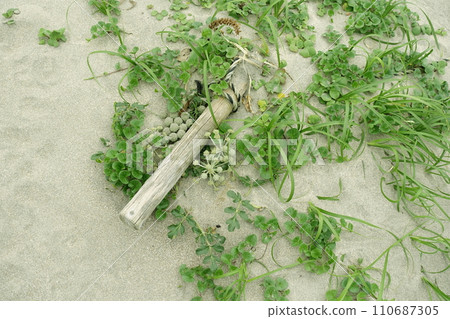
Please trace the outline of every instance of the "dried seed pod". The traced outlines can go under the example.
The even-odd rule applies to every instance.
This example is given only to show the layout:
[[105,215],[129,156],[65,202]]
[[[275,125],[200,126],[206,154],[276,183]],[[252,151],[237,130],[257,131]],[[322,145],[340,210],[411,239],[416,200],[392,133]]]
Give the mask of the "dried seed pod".
[[183,123],[183,121],[181,117],[177,117],[174,119],[174,123],[178,124],[179,125]]
[[164,136],[161,141],[162,146],[163,145],[167,145],[170,140],[168,136]]
[[176,142],[178,139],[178,137],[176,133],[171,133],[169,136],[170,141],[172,142]]
[[183,130],[179,130],[177,133],[178,138],[180,139],[184,136],[186,132]]
[[169,117],[174,118],[178,117],[178,113],[174,112],[175,113],[169,113]]
[[166,119],[165,117],[164,124],[166,126],[170,126],[173,122],[173,118],[169,117],[167,117]]
[[173,132],[177,132],[179,129],[179,125],[175,123],[172,123],[170,126],[170,131]]
[[214,30],[218,29],[221,25],[225,25],[229,26],[233,28],[236,35],[239,35],[240,31],[240,27],[239,23],[235,20],[230,18],[222,18],[218,19],[213,21],[213,22],[209,24],[209,28]]
[[189,128],[193,123],[194,121],[192,119],[188,119],[186,122],[186,124]]
[[188,128],[187,124],[184,124],[184,123],[180,125],[179,128],[181,130],[182,130],[186,132]]
[[168,127],[166,127],[164,128],[162,133],[164,134],[162,135],[166,135],[166,136],[170,134],[171,132],[170,128]]
[[190,116],[188,112],[183,112],[180,116],[185,123],[188,119],[190,119]]

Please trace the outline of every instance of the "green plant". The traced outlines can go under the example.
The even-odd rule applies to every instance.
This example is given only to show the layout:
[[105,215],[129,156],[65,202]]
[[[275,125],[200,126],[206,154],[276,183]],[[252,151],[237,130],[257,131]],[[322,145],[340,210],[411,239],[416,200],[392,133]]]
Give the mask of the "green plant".
[[298,247],[300,255],[298,260],[304,266],[307,271],[313,272],[319,274],[327,272],[335,262],[337,258],[334,252],[336,246],[336,242],[340,240],[340,234],[343,228],[352,231],[354,225],[346,222],[343,218],[339,223],[333,218],[327,217],[322,210],[310,203],[308,210],[308,214],[300,213],[291,208],[287,209],[285,213],[292,219],[284,223],[288,233],[294,236],[289,238],[292,247]]
[[138,136],[144,124],[144,111],[145,105],[141,105],[136,103],[132,104],[125,102],[116,102],[114,105],[115,110],[112,127],[114,135],[117,141],[113,147],[103,138],[102,143],[109,148],[106,152],[98,152],[92,155],[91,159],[104,164],[104,172],[106,179],[112,183],[116,187],[121,189],[129,198],[133,197],[144,183],[150,176],[156,165],[159,157],[159,160],[165,156],[165,150],[162,134],[157,130],[148,131]]
[[286,40],[289,46],[289,50],[293,52],[298,52],[305,58],[314,56],[316,53],[316,51],[314,47],[315,41],[315,35],[305,36],[295,36],[295,37],[291,34],[286,35]]
[[220,261],[220,255],[224,250],[223,245],[226,239],[218,233],[216,233],[214,228],[210,228],[203,230],[196,220],[180,206],[178,206],[170,213],[178,220],[178,224],[173,224],[168,227],[169,231],[167,236],[171,239],[175,238],[176,236],[183,235],[185,231],[184,223],[190,226],[192,231],[196,236],[196,242],[198,246],[196,250],[196,255],[203,257],[203,264],[209,264],[210,269],[214,271],[218,269]]
[[325,37],[329,43],[334,44],[335,44],[339,43],[342,36],[340,33],[335,30],[334,30],[333,26],[329,25],[326,30],[328,31],[323,34],[323,37]]
[[54,47],[58,47],[60,44],[60,42],[66,42],[66,38],[64,34],[65,32],[65,28],[63,28],[56,30],[51,31],[43,28],[41,28],[38,33],[39,40],[39,44],[42,45],[47,44]]
[[170,9],[174,11],[180,11],[189,8],[189,4],[188,3],[184,3],[183,0],[173,0],[171,6],[170,4]]
[[184,16],[174,14],[172,17],[174,19],[178,22],[170,26],[170,29],[175,33],[168,34],[166,40],[170,42],[177,42],[182,40],[185,38],[190,36],[189,32],[195,29],[199,29],[203,24],[203,23],[195,20],[195,18],[187,19],[187,16],[183,14]]
[[[345,220],[353,220],[373,227],[377,227],[360,220],[346,216],[335,214],[321,209],[310,203],[309,208],[309,214],[302,214],[290,207],[285,213],[290,219],[280,227],[280,223],[272,212],[270,218],[258,213],[264,210],[243,199],[240,193],[231,190],[227,194],[236,206],[225,207],[224,212],[235,216],[227,220],[229,231],[234,231],[241,227],[235,225],[238,216],[257,230],[261,235],[252,234],[247,236],[235,246],[230,249],[225,249],[223,245],[226,241],[224,236],[215,234],[218,228],[202,230],[194,218],[179,207],[175,210],[175,216],[179,222],[169,226],[169,237],[172,238],[185,232],[184,222],[189,225],[196,236],[200,246],[196,251],[197,255],[207,254],[203,261],[203,265],[193,267],[181,266],[180,271],[183,281],[188,283],[197,282],[199,295],[192,300],[202,300],[204,294],[210,289],[217,300],[238,300],[245,299],[246,284],[256,280],[262,280],[261,285],[264,289],[264,300],[286,300],[289,293],[287,282],[281,278],[274,279],[270,277],[277,272],[302,265],[308,271],[320,274],[328,271],[336,261],[336,257],[333,252],[341,230],[346,229],[352,231],[353,225]],[[287,240],[295,247],[299,247],[299,256],[295,262],[284,266],[279,265],[273,257],[273,251],[277,242],[282,239]],[[256,258],[255,253],[259,242],[267,247],[272,242],[272,258],[278,268],[270,270]],[[249,269],[255,262],[260,264],[268,271],[253,277],[249,277]],[[341,219],[339,224],[333,216]],[[220,247],[215,246],[218,241]],[[205,240],[201,239],[206,236]]]
[[[182,51],[156,48],[142,53],[137,46],[129,50],[123,42],[116,18],[111,17],[115,1],[90,1],[101,3],[110,21],[93,27],[92,38],[112,34],[118,36],[121,44],[117,51],[95,51],[90,54],[104,53],[125,60],[126,67],[117,66],[115,72],[126,71],[118,85],[124,103],[116,103],[113,128],[117,142],[101,141],[109,150],[92,155],[94,160],[103,164],[107,178],[131,197],[151,174],[151,170],[137,170],[136,164],[154,168],[173,143],[181,138],[189,126],[187,121],[194,121],[208,106],[212,113],[211,101],[230,87],[229,72],[239,63],[260,68],[260,78],[248,78],[255,89],[264,88],[270,95],[257,102],[262,113],[233,121],[242,125],[231,132],[229,126],[223,124],[209,136],[214,145],[207,147],[186,173],[206,179],[214,186],[225,180],[224,172],[231,172],[244,186],[255,187],[270,181],[282,201],[291,201],[296,188],[293,172],[310,161],[314,163],[319,156],[328,161],[342,162],[353,159],[368,148],[381,172],[380,188],[383,195],[401,211],[407,211],[417,223],[427,220],[445,228],[444,222],[450,219],[443,203],[450,199],[450,195],[421,177],[431,173],[449,184],[448,104],[449,100],[448,83],[439,77],[445,73],[448,60],[429,61],[433,47],[419,52],[416,35],[432,35],[438,47],[436,35],[444,34],[444,30],[435,30],[429,18],[426,25],[419,24],[419,17],[400,0],[326,0],[319,3],[319,14],[332,16],[339,10],[345,10],[349,16],[345,30],[352,36],[348,44],[340,44],[324,52],[316,52],[314,28],[308,24],[307,2],[266,0],[198,1],[193,3],[206,8],[214,6],[214,14],[203,23],[182,12],[189,5],[183,1],[175,0],[170,4],[171,16],[166,10],[150,12],[158,21],[167,16],[176,22],[167,29],[158,33],[163,40],[189,46]],[[313,273],[322,274],[332,270],[337,286],[326,293],[327,300],[381,300],[391,279],[387,271],[390,249],[400,245],[408,259],[408,249],[401,243],[408,237],[422,257],[441,252],[448,262],[448,238],[439,232],[427,230],[422,225],[400,238],[390,233],[397,241],[367,266],[362,266],[362,260],[345,268],[346,275],[335,275],[334,270],[338,264],[335,249],[343,230],[353,231],[353,222],[376,226],[355,218],[329,212],[310,203],[305,214],[289,208],[283,218],[254,205],[235,190],[226,194],[234,203],[225,208],[227,229],[237,234],[244,222],[255,231],[244,235],[236,245],[227,248],[220,226],[204,228],[190,213],[178,206],[169,215],[177,221],[169,227],[169,238],[174,239],[190,227],[196,239],[196,254],[202,257],[202,264],[194,267],[180,266],[183,281],[197,284],[198,295],[192,300],[205,299],[208,291],[218,300],[244,300],[247,284],[260,279],[264,300],[286,300],[289,290],[286,280],[272,277],[273,273],[300,266]],[[143,105],[126,103],[127,95],[140,96],[135,91],[152,82],[167,102],[168,116],[161,127],[145,132],[131,149],[131,158],[124,156],[128,141],[143,128]],[[280,43],[285,39],[291,51],[311,59],[317,69],[306,92],[292,92],[287,96],[282,92],[287,80],[286,63],[281,57]],[[229,165],[230,141],[238,137],[239,163],[249,162],[259,170],[259,179],[239,175],[239,166]],[[279,240],[287,240],[298,254],[290,265],[282,266],[274,259],[273,252]],[[255,253],[264,246],[263,256],[270,245],[274,267],[267,267]],[[333,44],[340,41],[340,34],[329,26],[323,36]],[[424,278],[424,284],[441,298],[449,297],[434,283]],[[157,219],[167,218],[168,198],[154,212]],[[257,34],[260,42],[239,37],[242,27]],[[343,185],[339,179],[339,194],[335,196],[316,196],[320,200],[338,200]],[[379,41],[375,50],[364,46],[366,38]],[[251,278],[256,262],[267,270]],[[147,156],[151,145],[157,145],[156,158]],[[318,141],[326,146],[311,147],[310,140]],[[236,19],[217,18],[219,11]],[[270,63],[270,51],[276,55],[276,65]],[[266,60],[260,61],[255,58],[256,49]],[[388,196],[386,185],[394,189],[394,196]],[[374,265],[384,258],[381,271]],[[366,63],[355,65],[357,56]],[[401,32],[404,39],[391,38]],[[373,272],[380,272],[381,279],[372,276]],[[413,233],[421,228],[425,233]],[[140,147],[145,140],[149,146]],[[282,190],[289,192],[283,197]]]
[[124,43],[122,41],[121,33],[123,32],[117,24],[119,20],[115,17],[110,17],[108,22],[100,21],[95,25],[92,26],[90,30],[91,32],[91,38],[85,40],[90,41],[97,38],[106,36],[107,34],[111,34],[117,36],[119,39],[120,43]]
[[265,277],[262,284],[264,288],[264,301],[286,301],[288,300],[286,296],[291,292],[288,288],[288,284],[286,280],[282,278],[278,278],[274,279],[270,277]]
[[20,14],[20,10],[17,8],[11,8],[2,14],[4,18],[8,19],[2,23],[9,25],[15,24],[15,20],[13,18],[14,15],[16,15]]
[[244,220],[249,221],[250,219],[248,215],[245,210],[251,211],[255,211],[255,207],[251,204],[249,200],[243,200],[240,194],[230,190],[227,192],[227,196],[232,199],[232,201],[236,204],[235,208],[234,206],[225,207],[224,212],[228,214],[232,214],[232,217],[225,222],[228,224],[228,231],[232,232],[236,229],[240,229],[240,224],[238,218],[238,216]]
[[323,0],[318,6],[318,14],[319,16],[323,16],[327,14],[330,17],[334,15],[336,11],[338,11],[341,7],[346,1],[344,0]]
[[202,179],[208,180],[208,184],[214,186],[225,181],[225,177],[223,175],[228,170],[230,161],[229,157],[234,155],[234,150],[230,149],[230,144],[231,140],[229,136],[233,132],[231,129],[226,131],[226,133],[222,134],[217,129],[210,133],[206,133],[205,137],[209,138],[213,145],[202,151],[201,155],[199,160],[194,160],[193,165]]
[[443,292],[436,283],[431,282],[430,280],[425,277],[422,277],[422,279],[423,283],[429,287],[437,295],[440,300],[445,301],[450,301],[450,295]]
[[158,10],[153,10],[151,13],[151,15],[155,17],[158,21],[160,21],[165,18],[164,17],[168,16],[168,14],[167,10],[163,10],[160,12],[156,11]]
[[204,8],[211,8],[215,1],[216,0],[197,0],[195,4],[195,1],[194,4],[199,5]]
[[422,266],[422,273],[433,273],[431,274],[441,273],[447,271],[450,267],[450,238],[446,237],[439,233],[425,227],[421,227],[422,234],[415,234],[410,236],[410,239],[414,247],[419,251],[422,256],[437,254],[441,254],[443,258],[447,261],[447,266],[444,268],[439,270],[427,271]]
[[372,300],[377,299],[377,295],[379,291],[379,286],[375,283],[373,283],[367,269],[361,266],[362,263],[362,259],[358,259],[358,263],[356,265],[352,265],[347,268],[347,274],[338,278],[337,284],[338,288],[329,290],[326,293],[326,299],[329,301],[364,301],[370,299]]
[[87,3],[97,9],[97,11],[109,17],[112,14],[119,16],[121,13],[120,7],[119,9],[120,1],[118,0],[91,0]]

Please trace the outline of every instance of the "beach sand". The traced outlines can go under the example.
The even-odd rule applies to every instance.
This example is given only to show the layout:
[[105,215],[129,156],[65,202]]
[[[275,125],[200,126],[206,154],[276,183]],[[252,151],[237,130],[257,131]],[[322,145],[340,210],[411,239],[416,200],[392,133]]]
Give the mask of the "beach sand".
[[[99,137],[112,138],[111,122],[114,101],[120,101],[117,86],[121,73],[99,79],[99,83],[83,80],[91,76],[86,61],[88,54],[96,50],[116,50],[117,44],[107,37],[87,42],[91,27],[100,17],[83,1],[72,5],[68,17],[67,42],[56,48],[38,44],[37,34],[41,27],[53,30],[66,26],[66,9],[73,2],[42,0],[32,4],[24,0],[2,0],[0,7],[2,13],[12,6],[21,9],[14,26],[0,25],[0,67],[2,71],[0,90],[0,235],[0,300],[188,300],[195,295],[194,285],[183,284],[178,271],[180,265],[196,266],[202,262],[195,254],[195,238],[189,231],[182,237],[171,240],[167,238],[167,226],[174,221],[170,218],[158,223],[152,216],[140,232],[130,228],[119,220],[118,213],[128,201],[121,191],[115,189],[105,180],[102,166],[89,159],[92,154],[103,149]],[[193,178],[182,179],[178,187],[177,203],[190,211],[205,227],[223,225],[219,231],[228,237],[227,245],[239,242],[251,230],[246,226],[232,234],[227,234],[223,208],[230,205],[226,195],[227,189],[235,189],[246,195],[255,205],[269,207],[278,217],[289,205],[304,212],[309,201],[330,211],[363,219],[401,235],[416,227],[414,222],[407,214],[397,212],[394,205],[384,198],[379,190],[380,173],[369,150],[356,160],[341,164],[308,165],[295,172],[296,188],[295,198],[288,204],[281,204],[273,187],[269,185],[249,191],[231,180],[215,191],[204,182],[195,183]],[[421,258],[415,249],[410,249],[415,262],[408,265],[401,249],[397,247],[391,251],[388,269],[392,282],[384,297],[399,300],[428,300],[428,294],[421,280],[420,265],[435,270],[445,268],[444,259],[438,255]],[[155,21],[146,7],[147,2],[139,1],[136,7],[128,11],[129,2],[124,2],[120,23],[129,34],[124,38],[129,47],[136,45],[145,50],[164,45],[156,32],[171,24],[172,20]],[[345,233],[337,246],[337,255],[346,254],[346,260],[353,262],[362,257],[368,264],[395,241],[384,232],[355,224],[355,230],[363,235]],[[276,274],[289,282],[290,300],[324,300],[329,278],[326,274],[320,276],[306,272],[302,266]],[[305,88],[315,70],[308,67],[309,61],[282,49],[289,63],[288,70],[294,78],[303,77],[291,89],[296,90]],[[450,13],[450,2],[446,0],[425,0],[420,5],[430,17],[436,28],[447,27]],[[140,101],[149,104],[148,123],[159,122],[157,115],[164,114],[165,103],[158,93],[141,90]],[[112,70],[117,60],[106,55],[97,55],[92,57],[92,65],[98,74]],[[281,243],[274,253],[281,265],[292,262],[295,255],[291,248]],[[262,300],[262,288],[256,283],[251,283],[246,296],[248,300]],[[329,23],[329,18],[319,18],[310,11],[311,20],[320,35]],[[450,57],[450,36],[440,37],[441,53],[436,52],[434,56]],[[337,194],[340,177],[343,184],[343,193],[337,202],[317,200],[316,195],[327,196]],[[444,274],[434,275],[443,291],[450,292],[450,277]],[[203,10],[192,9],[198,21],[208,17]],[[154,4],[157,10],[168,8],[169,2]],[[318,39],[318,49],[326,49],[326,42]],[[247,116],[242,109],[232,117]],[[255,265],[251,276],[263,270]],[[344,16],[337,16],[335,20],[345,20]],[[270,255],[266,259],[270,265]]]

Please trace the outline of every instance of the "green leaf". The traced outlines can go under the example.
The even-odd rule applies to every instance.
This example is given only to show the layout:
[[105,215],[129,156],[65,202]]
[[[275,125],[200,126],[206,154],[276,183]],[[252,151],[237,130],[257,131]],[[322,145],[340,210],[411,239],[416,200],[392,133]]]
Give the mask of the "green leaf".
[[328,290],[326,293],[326,300],[331,301],[337,301],[338,297],[339,297],[338,294],[337,290]]
[[232,232],[236,229],[238,229],[240,228],[240,224],[236,217],[233,217],[225,221],[228,225],[228,229],[231,233]]
[[[211,59],[211,63],[214,64],[218,65],[223,64],[224,61],[223,60],[220,56],[215,56]],[[208,36],[206,36],[202,34],[203,37],[210,37],[210,35]],[[206,33],[208,29],[204,30],[204,33],[206,30]]]
[[246,243],[251,246],[255,246],[257,242],[257,236],[254,234],[247,236],[245,240]]
[[295,128],[292,128],[287,131],[286,132],[285,134],[287,138],[292,139],[298,139],[300,135],[300,134],[299,130]]
[[244,211],[239,211],[238,215],[244,220],[246,221],[250,221],[250,219],[246,212]]
[[111,166],[112,168],[113,169],[119,172],[119,171],[123,170],[125,166],[120,162],[114,161],[116,162],[113,162]]
[[184,234],[185,230],[185,228],[182,223],[177,225],[172,225],[168,226],[169,231],[168,233],[168,237],[171,239],[175,238],[176,236]]
[[196,250],[196,254],[199,256],[208,254],[209,250],[209,247],[207,246],[203,246],[197,249]]
[[224,210],[225,213],[232,214],[236,213],[236,211],[237,211],[235,207],[233,207],[229,206],[231,207],[226,207]]
[[122,152],[117,154],[117,158],[119,161],[120,162],[124,164],[126,164],[127,160],[127,154]]
[[132,180],[128,183],[128,187],[130,188],[135,192],[136,192],[142,187],[142,183],[138,180]]
[[144,120],[136,119],[135,119],[130,122],[130,123],[136,130],[140,130],[140,129],[143,125],[144,124]]
[[285,210],[285,214],[288,216],[293,217],[291,218],[296,218],[298,214],[298,213],[294,208],[290,207],[289,208]]
[[226,57],[230,59],[235,57],[238,53],[238,50],[237,49],[233,47],[229,47],[228,49],[227,47],[226,53]]
[[300,237],[297,236],[295,237],[291,240],[291,246],[296,247],[298,247],[303,243]]
[[193,282],[195,274],[193,270],[189,268],[188,269],[184,263],[182,266],[181,264],[179,271],[182,277],[182,280],[186,282]]
[[119,180],[124,184],[128,184],[129,182],[128,176],[129,177],[131,175],[129,171],[121,171],[119,174]]
[[334,100],[338,99],[340,95],[339,91],[335,89],[331,89],[329,95],[330,93],[331,98],[335,99]]
[[103,152],[98,152],[96,153],[91,156],[91,160],[93,160],[97,162],[98,163],[102,163],[104,161],[105,155]]
[[243,206],[249,210],[251,211],[255,211],[255,207],[251,204],[249,200],[244,200],[241,202],[242,206]]
[[284,226],[287,232],[289,233],[293,233],[295,230],[297,226],[296,222],[292,221],[286,221],[284,224]]
[[201,296],[197,296],[195,297],[194,297],[190,300],[193,301],[202,301],[203,300]]
[[288,288],[288,284],[286,280],[282,278],[277,278],[275,283],[275,287],[276,289],[281,291],[282,290],[286,290]]
[[321,98],[322,99],[327,102],[332,100],[329,94],[328,93],[324,93],[320,96]]
[[115,172],[114,172],[109,176],[109,180],[114,183],[115,181],[116,183],[119,179],[119,177],[117,173]]
[[232,260],[234,259],[233,256],[234,255],[228,254],[223,254],[221,257],[221,261],[226,264],[229,265],[231,265]]
[[107,158],[111,158],[111,159],[116,157],[117,155],[117,151],[113,149],[111,149],[107,151],[105,155]]
[[17,8],[11,8],[6,11],[6,12],[2,14],[4,17],[8,19],[12,17],[16,14],[17,16],[20,12],[21,11]]
[[319,248],[313,248],[315,249],[311,250],[311,257],[315,259],[318,259],[322,257],[322,250]]
[[249,252],[248,251],[244,251],[242,254],[242,258],[245,263],[248,263],[254,260],[255,259],[253,255]]
[[233,199],[233,203],[234,201],[235,203],[240,201],[241,199],[241,198],[240,194],[235,192],[231,190],[230,189],[227,193],[227,196],[232,199]]
[[130,139],[136,135],[137,131],[131,127],[126,127],[123,129],[123,133],[126,139]]
[[216,244],[211,247],[218,253],[222,253],[224,251],[224,247],[222,245]]

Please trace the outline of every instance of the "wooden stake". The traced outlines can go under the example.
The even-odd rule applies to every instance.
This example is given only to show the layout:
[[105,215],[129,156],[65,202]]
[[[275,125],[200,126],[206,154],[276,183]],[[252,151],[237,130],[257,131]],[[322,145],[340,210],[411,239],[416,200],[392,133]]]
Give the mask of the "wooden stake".
[[[194,155],[194,139],[205,139],[205,132],[212,132],[216,127],[208,107],[193,124],[173,150],[160,164],[156,171],[150,177],[120,213],[120,219],[125,223],[139,230],[144,223],[167,194],[171,190],[188,167],[192,163]],[[218,123],[222,122],[231,113],[233,106],[227,99],[222,97],[212,101],[212,107],[214,115]],[[237,103],[237,99],[235,93],[231,90],[227,90],[226,94]],[[200,147],[196,149],[200,152]]]

